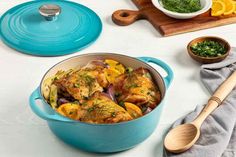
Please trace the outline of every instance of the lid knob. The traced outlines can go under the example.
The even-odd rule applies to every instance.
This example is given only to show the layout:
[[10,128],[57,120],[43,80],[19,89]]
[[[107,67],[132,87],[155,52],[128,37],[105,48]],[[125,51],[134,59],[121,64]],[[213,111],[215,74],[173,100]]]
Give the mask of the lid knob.
[[56,19],[57,17],[61,12],[61,7],[57,5],[53,4],[44,4],[46,5],[42,5],[39,9],[39,13],[43,16],[44,16],[44,17],[47,21],[51,21]]

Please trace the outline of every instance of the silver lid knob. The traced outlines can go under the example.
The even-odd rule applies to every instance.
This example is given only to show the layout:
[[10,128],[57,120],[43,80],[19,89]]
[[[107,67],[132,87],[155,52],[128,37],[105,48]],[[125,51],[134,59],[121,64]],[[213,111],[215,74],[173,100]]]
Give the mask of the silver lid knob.
[[39,9],[39,13],[43,16],[44,16],[46,20],[50,21],[55,20],[57,16],[61,13],[61,7],[57,5],[53,4],[44,4],[46,5],[42,5]]

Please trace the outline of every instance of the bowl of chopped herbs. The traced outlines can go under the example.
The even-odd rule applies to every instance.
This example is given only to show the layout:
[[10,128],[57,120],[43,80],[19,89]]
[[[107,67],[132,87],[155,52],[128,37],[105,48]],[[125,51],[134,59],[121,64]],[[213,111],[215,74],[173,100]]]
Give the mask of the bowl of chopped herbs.
[[189,19],[199,15],[206,12],[211,8],[212,4],[212,0],[152,0],[153,5],[158,9],[168,16],[173,18],[180,19]]
[[230,47],[229,43],[225,40],[221,38],[212,36],[206,36],[204,37],[200,37],[193,40],[189,43],[187,47],[188,53],[193,59],[201,63],[207,64],[212,63],[219,62],[223,60],[228,56],[230,51]]

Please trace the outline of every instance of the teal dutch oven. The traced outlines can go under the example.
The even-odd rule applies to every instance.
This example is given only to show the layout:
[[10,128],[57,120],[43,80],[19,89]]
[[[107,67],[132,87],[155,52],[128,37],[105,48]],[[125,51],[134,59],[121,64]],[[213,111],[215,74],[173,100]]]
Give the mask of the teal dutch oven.
[[[39,87],[31,94],[30,99],[30,105],[33,112],[41,118],[47,121],[49,127],[54,134],[60,139],[66,143],[73,146],[83,150],[91,152],[104,153],[118,152],[132,148],[146,139],[153,133],[160,119],[161,114],[164,103],[164,99],[166,94],[166,91],[170,84],[173,78],[173,73],[170,67],[159,59],[148,57],[143,57],[135,58],[123,55],[118,54],[106,53],[96,53],[90,54],[80,55],[67,59],[57,64],[50,69],[48,71],[44,76]],[[66,70],[78,66],[82,66],[86,65],[89,61],[93,60],[102,59],[107,59],[107,58],[116,60],[120,62],[126,66],[134,68],[143,67],[149,69],[153,77],[161,92],[162,100],[154,110],[147,114],[137,119],[125,122],[118,123],[112,124],[91,124],[72,120],[61,115],[54,111],[46,101],[42,95],[41,86],[42,88],[42,82],[47,78],[55,74],[59,70]],[[157,65],[166,70],[167,76],[163,78],[153,67],[147,63],[152,63]],[[42,101],[43,108],[38,106],[36,103],[37,98]]]

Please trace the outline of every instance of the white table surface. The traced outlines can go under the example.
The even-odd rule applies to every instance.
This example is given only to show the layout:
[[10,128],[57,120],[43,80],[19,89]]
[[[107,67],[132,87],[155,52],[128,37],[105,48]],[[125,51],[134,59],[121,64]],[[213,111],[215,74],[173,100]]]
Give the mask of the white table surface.
[[[62,157],[68,156],[73,157],[94,157],[98,156],[115,157],[128,157],[132,156],[139,157],[162,157],[162,144],[164,135],[173,121],[194,109],[197,104],[202,104],[206,102],[209,94],[201,83],[199,75],[200,65],[192,60],[187,54],[186,49],[187,43],[192,39],[200,36],[209,35],[213,35],[222,37],[229,41],[232,46],[236,41],[236,26],[235,24],[179,35],[168,37],[161,37],[159,33],[146,21],[140,21],[126,27],[121,27],[114,24],[111,20],[111,14],[118,9],[137,9],[129,0],[78,0],[76,1],[87,6],[94,10],[100,17],[103,23],[103,31],[100,37],[92,46],[77,53],[71,55],[60,57],[36,57],[22,54],[8,47],[0,41],[0,157],[52,157],[50,156]],[[133,149],[119,153],[106,155],[102,154],[91,154],[73,148],[63,143],[54,136],[48,128],[45,121],[36,116],[31,110],[28,103],[29,96],[34,89],[38,86],[43,75],[51,66],[60,61],[69,57],[90,52],[108,52],[119,53],[134,56],[150,56],[158,58],[164,61],[172,67],[175,77],[173,82],[167,93],[165,104],[159,125],[153,134],[145,141]],[[27,0],[0,0],[0,15],[15,5],[25,2]]]

